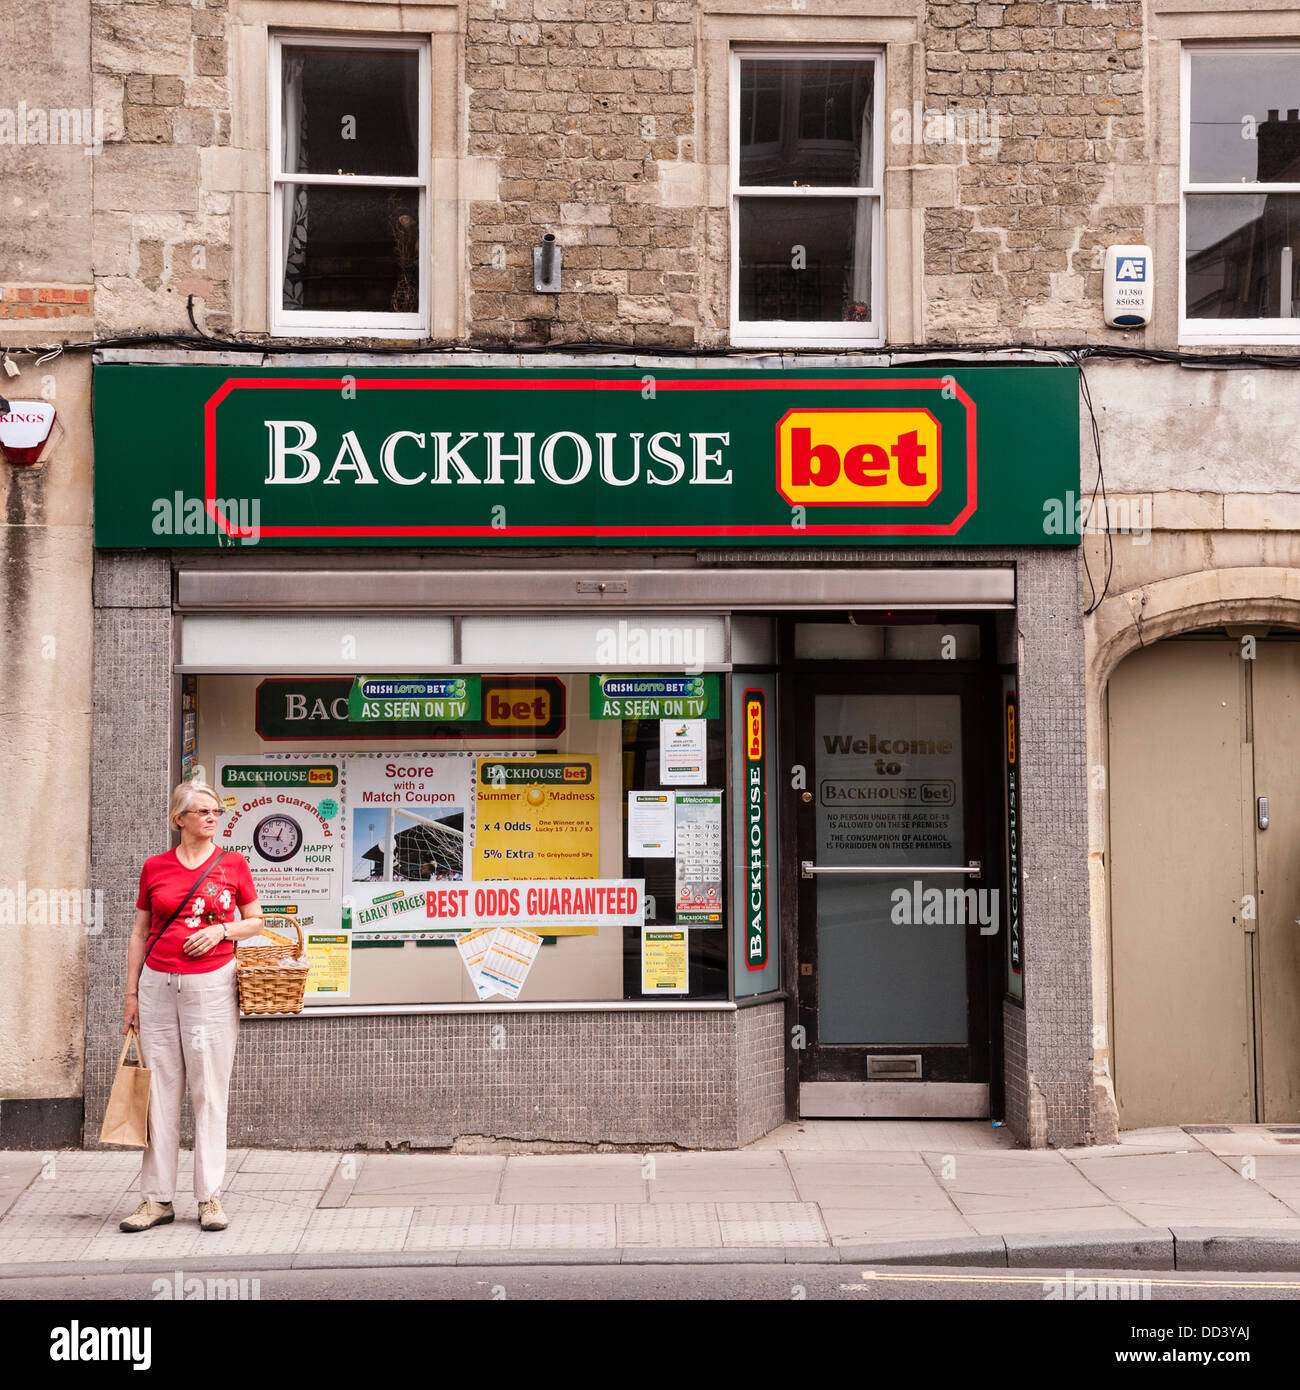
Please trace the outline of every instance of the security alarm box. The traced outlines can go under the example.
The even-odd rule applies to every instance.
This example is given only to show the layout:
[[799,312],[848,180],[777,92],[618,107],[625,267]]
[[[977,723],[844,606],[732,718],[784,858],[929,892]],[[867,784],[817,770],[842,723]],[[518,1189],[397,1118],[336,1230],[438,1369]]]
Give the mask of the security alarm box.
[[1120,245],[1107,248],[1104,264],[1103,302],[1105,323],[1109,327],[1129,329],[1145,327],[1150,322],[1153,300],[1152,254],[1150,247],[1142,245]]

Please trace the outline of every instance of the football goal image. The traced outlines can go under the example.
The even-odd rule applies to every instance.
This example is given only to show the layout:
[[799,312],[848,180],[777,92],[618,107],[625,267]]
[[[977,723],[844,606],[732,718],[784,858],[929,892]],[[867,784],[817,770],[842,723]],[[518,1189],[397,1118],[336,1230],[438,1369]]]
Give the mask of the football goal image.
[[455,880],[463,878],[464,850],[464,811],[457,806],[409,806],[401,808],[369,808],[353,810],[352,882],[385,882]]

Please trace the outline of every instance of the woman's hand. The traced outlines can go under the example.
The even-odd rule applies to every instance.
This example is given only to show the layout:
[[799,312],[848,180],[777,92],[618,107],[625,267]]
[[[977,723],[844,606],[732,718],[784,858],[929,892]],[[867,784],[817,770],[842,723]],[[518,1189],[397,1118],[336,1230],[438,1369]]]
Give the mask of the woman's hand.
[[125,999],[122,1030],[124,1037],[132,1027],[139,1032],[139,1021],[138,998],[136,994],[132,993],[127,995]]
[[225,924],[212,924],[196,931],[189,935],[183,944],[183,951],[187,956],[196,957],[208,954],[224,938]]

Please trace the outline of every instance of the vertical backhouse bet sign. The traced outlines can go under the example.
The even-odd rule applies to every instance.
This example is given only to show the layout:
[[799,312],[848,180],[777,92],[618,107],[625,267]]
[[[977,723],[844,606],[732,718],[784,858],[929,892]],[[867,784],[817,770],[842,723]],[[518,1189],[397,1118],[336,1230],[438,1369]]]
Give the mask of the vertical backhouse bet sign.
[[767,916],[768,890],[768,872],[766,836],[767,801],[767,777],[765,761],[765,694],[756,688],[744,691],[744,741],[746,888],[747,925],[746,938],[746,968],[751,971],[761,970],[767,965],[768,945]]
[[1074,545],[1079,535],[1048,522],[1079,489],[1077,369],[1033,366],[772,372],[749,370],[410,370],[352,371],[106,364],[95,368],[96,545],[102,548],[258,546],[511,545],[856,545],[876,543]]

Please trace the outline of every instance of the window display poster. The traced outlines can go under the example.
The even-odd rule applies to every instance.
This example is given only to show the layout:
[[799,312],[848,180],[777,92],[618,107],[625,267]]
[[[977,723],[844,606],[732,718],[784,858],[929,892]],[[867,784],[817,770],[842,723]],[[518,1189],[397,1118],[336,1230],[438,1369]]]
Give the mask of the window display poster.
[[346,759],[347,816],[349,823],[347,893],[351,898],[352,929],[358,938],[393,940],[455,940],[467,926],[430,926],[425,915],[426,889],[434,884],[458,882],[467,877],[467,823],[473,803],[473,756],[460,753],[404,753],[400,754],[353,754]]
[[676,797],[675,836],[676,848],[676,889],[675,918],[679,925],[722,926],[722,792],[717,789],[697,792],[677,792]]
[[685,994],[689,992],[689,967],[688,934],[685,930],[647,929],[642,930],[642,995]]
[[[598,761],[595,755],[541,754],[531,758],[477,758],[473,870],[474,881],[595,878],[599,868],[599,794]],[[587,935],[596,929],[589,927],[548,926],[546,935]]]
[[226,812],[215,840],[219,848],[240,853],[247,861],[261,903],[280,906],[331,901],[336,905],[341,894],[341,868],[346,837],[345,818],[342,814],[341,767],[338,759],[285,754],[220,757],[216,760],[216,787]]
[[703,719],[676,720],[665,719],[660,721],[660,783],[665,786],[690,785],[703,785],[707,779],[707,721]]
[[346,998],[350,991],[351,936],[349,932],[320,932],[304,930],[305,950],[311,969],[306,981],[305,998],[319,997],[331,1000]]
[[629,858],[672,858],[675,854],[675,796],[673,792],[647,792],[629,791],[627,795],[627,853]]

